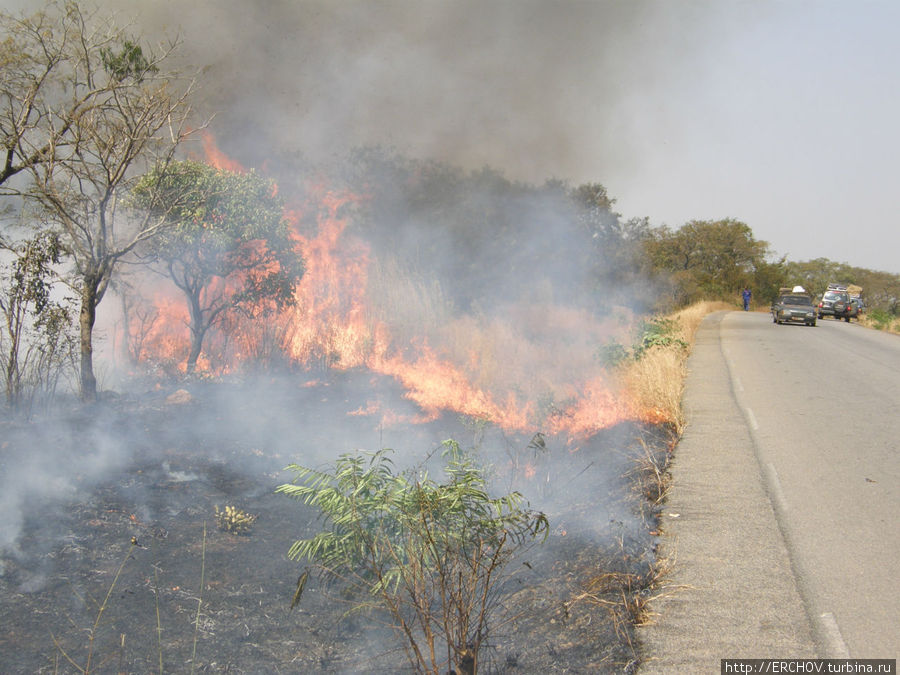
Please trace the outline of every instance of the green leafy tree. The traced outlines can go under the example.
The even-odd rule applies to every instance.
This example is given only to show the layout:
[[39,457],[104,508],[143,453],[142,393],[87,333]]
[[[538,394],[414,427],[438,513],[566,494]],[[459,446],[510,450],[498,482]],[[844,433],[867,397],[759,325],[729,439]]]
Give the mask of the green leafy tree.
[[0,114],[5,155],[1,177],[6,194],[23,195],[61,240],[73,264],[73,285],[79,293],[80,388],[83,400],[94,400],[98,394],[93,359],[93,334],[97,309],[119,264],[143,242],[155,236],[169,222],[157,214],[137,214],[123,207],[122,197],[127,195],[136,178],[150,167],[170,162],[179,143],[188,135],[192,82],[161,68],[179,44],[161,43],[154,53],[139,46],[110,16],[103,16],[97,11],[84,11],[76,1],[61,5],[53,3],[33,17],[17,19],[3,15],[1,40],[13,47],[0,60],[3,78]]
[[782,287],[798,285],[791,281],[786,268],[786,259],[783,257],[776,260],[770,261],[764,260],[756,263],[755,271],[751,283],[754,295],[754,300],[761,304],[767,305],[773,303]]
[[643,250],[643,242],[650,234],[649,220],[642,218],[635,218],[623,221],[620,214],[613,210],[616,200],[610,197],[604,185],[597,183],[589,183],[578,186],[569,192],[569,198],[574,206],[576,218],[587,236],[584,241],[590,244],[581,248],[581,252],[586,258],[581,264],[591,270],[595,294],[603,311],[611,304],[631,304],[638,302],[646,307],[654,301],[649,297],[650,287],[646,282],[650,274],[649,264]]
[[52,298],[53,288],[57,278],[53,268],[60,263],[63,251],[58,238],[51,233],[42,233],[24,242],[12,243],[0,237],[0,247],[12,260],[0,270],[0,312],[4,321],[0,334],[4,380],[7,406],[12,409],[22,409],[28,391],[34,394],[43,388],[45,394],[52,395],[73,346],[69,330],[71,318],[67,301]]
[[900,275],[864,268],[856,267],[822,258],[798,262],[786,263],[786,273],[793,283],[802,283],[811,293],[822,294],[829,283],[833,282],[860,285],[863,289],[863,296],[867,306],[872,309],[878,309],[893,315],[900,315]]
[[454,669],[459,673],[477,673],[479,649],[487,643],[500,609],[502,582],[510,576],[505,567],[529,545],[548,533],[549,525],[545,514],[531,510],[518,492],[492,499],[487,493],[484,473],[453,440],[444,442],[447,480],[441,484],[423,475],[396,473],[386,450],[368,454],[344,455],[337,460],[334,472],[318,471],[297,465],[287,467],[296,475],[293,483],[280,486],[277,491],[320,509],[327,528],[310,538],[296,541],[288,552],[291,559],[311,561],[326,579],[335,580],[353,592],[354,610],[384,609],[402,638],[410,662],[418,671],[436,674]]
[[149,252],[164,265],[167,275],[184,294],[190,315],[190,350],[187,361],[187,373],[194,372],[207,333],[231,311],[258,312],[268,307],[282,308],[294,303],[294,289],[304,270],[302,259],[290,237],[283,215],[283,203],[277,196],[274,184],[254,171],[243,173],[224,171],[195,161],[183,161],[164,166],[145,175],[133,190],[134,205],[168,221],[171,226],[148,244]]
[[754,238],[751,227],[732,218],[716,221],[691,221],[674,231],[664,227],[658,229],[645,240],[645,251],[655,269],[669,271],[680,289],[678,300],[682,303],[703,299],[731,299],[745,285],[751,284],[757,271],[770,254],[768,243]]

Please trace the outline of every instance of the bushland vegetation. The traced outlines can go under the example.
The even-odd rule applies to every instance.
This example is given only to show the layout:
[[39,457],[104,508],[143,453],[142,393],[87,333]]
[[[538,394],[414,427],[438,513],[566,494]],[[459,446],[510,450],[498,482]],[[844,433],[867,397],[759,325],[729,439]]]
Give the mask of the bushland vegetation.
[[[189,313],[184,372],[192,373],[202,353],[233,342],[228,333],[264,307],[289,305],[304,264],[291,255],[273,179],[232,174],[179,160],[193,111],[193,82],[164,67],[179,45],[138,40],[110,19],[72,5],[53,5],[29,18],[2,14],[0,28],[9,48],[2,64],[4,102],[0,114],[0,138],[7,153],[0,175],[5,263],[12,266],[16,250],[39,246],[51,262],[44,277],[54,299],[64,287],[79,306],[39,321],[7,321],[2,333],[7,406],[19,405],[26,338],[55,345],[52,358],[30,363],[45,372],[31,380],[54,391],[61,378],[48,376],[49,367],[64,373],[70,366],[62,348],[73,321],[79,346],[75,378],[82,398],[90,402],[97,394],[93,341],[98,307],[110,287],[118,290],[124,311],[132,357],[141,355],[141,329],[155,320],[133,283],[135,263],[154,265],[182,291]],[[472,172],[434,160],[414,159],[383,147],[360,148],[328,170],[329,179],[364,197],[349,216],[349,232],[368,242],[381,280],[439,300],[434,309],[485,318],[514,305],[539,308],[567,303],[598,316],[613,316],[623,307],[640,317],[668,313],[704,300],[736,302],[741,288],[751,286],[757,304],[767,306],[782,285],[801,283],[814,292],[835,280],[861,285],[872,317],[898,316],[900,277],[821,259],[795,263],[778,256],[740,220],[690,221],[679,227],[655,226],[646,219],[624,219],[615,211],[615,200],[600,182],[572,186],[555,178],[537,186],[513,181],[489,166]],[[411,332],[440,331],[448,322],[409,316],[404,322]],[[7,299],[21,292],[7,273],[3,278]],[[410,314],[408,306],[394,304],[394,318]],[[33,307],[46,318],[52,306],[39,303]],[[519,316],[533,326],[540,316]],[[261,235],[270,246],[255,246]]]
[[[149,45],[109,19],[67,2],[26,18],[0,13],[0,141],[4,152],[0,175],[0,350],[7,410],[30,410],[32,400],[51,400],[62,382],[73,381],[86,403],[98,397],[93,331],[98,309],[108,290],[116,287],[134,324],[154,317],[136,314],[143,306],[122,267],[144,265],[170,277],[192,308],[185,372],[192,372],[212,330],[227,338],[240,313],[258,320],[245,301],[265,300],[277,306],[289,304],[304,264],[288,254],[288,236],[273,182],[181,162],[193,114],[193,82],[165,66],[178,44]],[[836,280],[864,287],[870,325],[895,330],[900,312],[900,276],[820,259],[791,263],[738,219],[692,220],[679,227],[655,226],[646,219],[623,219],[601,182],[572,185],[554,178],[539,186],[513,181],[489,166],[475,172],[377,147],[356,150],[327,178],[361,196],[348,216],[349,232],[371,245],[370,319],[389,316],[407,340],[450,333],[461,354],[478,353],[478,384],[511,375],[502,367],[514,337],[491,318],[501,314],[519,322],[518,328],[543,338],[565,323],[580,326],[582,317],[633,317],[631,340],[591,344],[591,358],[605,363],[635,401],[681,432],[686,424],[680,405],[686,361],[699,320],[712,309],[737,306],[740,289],[750,285],[757,303],[766,306],[782,286],[800,283],[815,293]],[[323,571],[381,599],[407,641],[411,660],[424,670],[454,666],[474,672],[479,644],[489,633],[499,580],[510,556],[546,532],[547,521],[515,494],[491,499],[483,490],[482,474],[452,447],[447,484],[393,474],[382,454],[368,468],[346,458],[330,473],[295,469],[314,483],[283,490],[324,507],[336,528],[295,545],[291,555],[316,562]],[[243,527],[242,515],[225,511],[228,527]],[[333,492],[330,481],[348,478],[347,492]],[[553,391],[545,396],[547,410],[556,406]],[[653,466],[661,481],[666,467]]]

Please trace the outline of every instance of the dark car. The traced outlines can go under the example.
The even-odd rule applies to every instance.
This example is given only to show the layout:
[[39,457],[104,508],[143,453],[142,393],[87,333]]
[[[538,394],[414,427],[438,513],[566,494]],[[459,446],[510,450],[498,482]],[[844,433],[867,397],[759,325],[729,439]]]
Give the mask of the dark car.
[[778,324],[794,322],[803,323],[809,326],[815,326],[817,313],[811,297],[805,294],[791,294],[779,296],[771,308],[774,323]]
[[832,290],[827,289],[818,305],[818,318],[824,318],[824,316],[832,316],[837,320],[843,319],[849,322],[851,317],[852,309],[849,295],[846,291]]
[[850,301],[850,310],[849,314],[850,318],[855,318],[858,320],[860,316],[865,310],[864,304],[861,298],[851,296]]

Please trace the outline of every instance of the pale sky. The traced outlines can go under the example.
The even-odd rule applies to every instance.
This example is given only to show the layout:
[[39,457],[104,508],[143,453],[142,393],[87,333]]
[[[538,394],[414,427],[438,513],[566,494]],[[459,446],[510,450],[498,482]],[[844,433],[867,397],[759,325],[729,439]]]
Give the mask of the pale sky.
[[[900,274],[900,229],[896,222],[900,177],[900,2],[884,0],[444,0],[101,0],[101,7],[115,6],[145,34],[180,31],[189,63],[206,67],[206,97],[218,114],[213,127],[223,148],[252,166],[274,150],[295,150],[315,159],[364,144],[392,145],[412,156],[435,158],[475,169],[487,164],[511,178],[540,183],[549,178],[604,183],[625,218],[648,216],[654,225],[679,226],[692,219],[737,218],[778,253],[796,261],[820,257]],[[39,8],[35,0],[0,0],[4,9]]]

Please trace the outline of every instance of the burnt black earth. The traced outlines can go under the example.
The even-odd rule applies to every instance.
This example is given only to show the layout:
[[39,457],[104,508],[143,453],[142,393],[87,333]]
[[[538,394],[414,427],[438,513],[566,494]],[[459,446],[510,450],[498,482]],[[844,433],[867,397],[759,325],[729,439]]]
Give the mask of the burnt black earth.
[[[641,599],[656,563],[655,511],[636,484],[637,459],[650,452],[664,457],[672,443],[666,428],[623,423],[577,443],[564,438],[516,436],[448,414],[429,422],[383,426],[380,409],[413,419],[422,415],[390,381],[354,371],[311,382],[271,378],[237,382],[189,382],[130,395],[107,396],[91,407],[76,405],[26,421],[0,420],[0,623],[0,673],[412,673],[400,640],[374,616],[347,616],[331,591],[311,581],[296,609],[291,603],[303,565],[286,557],[292,541],[312,533],[320,523],[314,510],[273,491],[293,477],[283,470],[291,462],[328,469],[341,453],[393,447],[397,466],[416,466],[450,438],[475,451],[492,472],[494,494],[518,490],[550,519],[551,534],[522,560],[504,589],[504,616],[480,656],[479,673],[623,673],[635,669],[633,614],[623,598]],[[218,528],[215,513],[229,504],[257,517],[246,533],[234,534]]]

